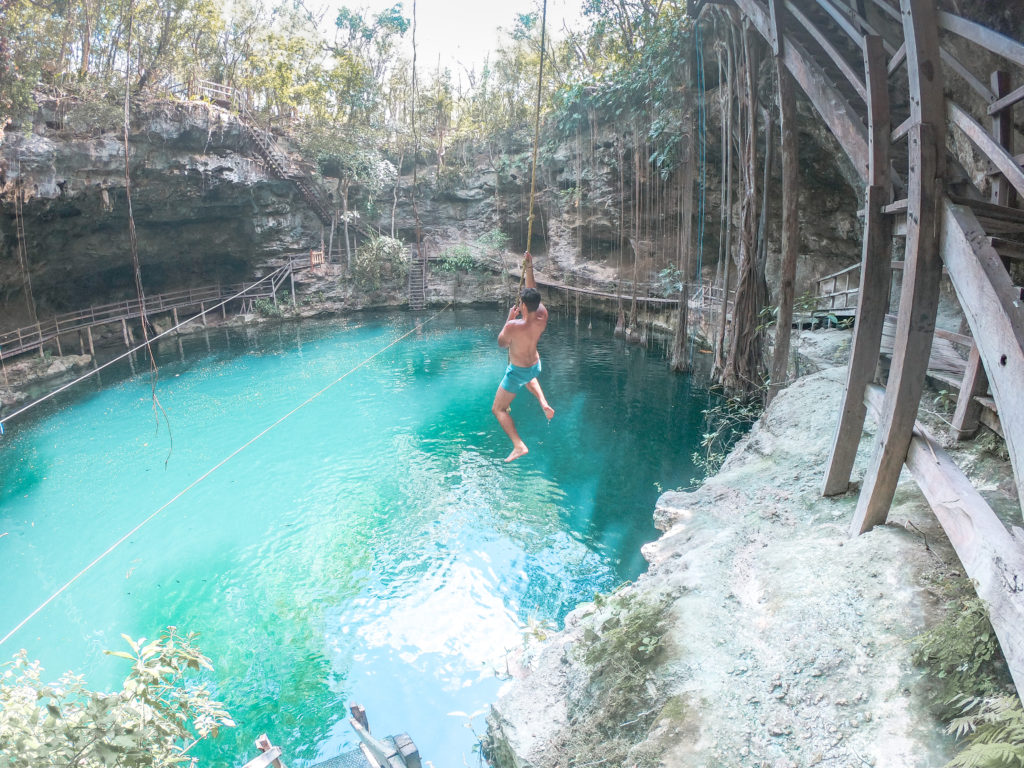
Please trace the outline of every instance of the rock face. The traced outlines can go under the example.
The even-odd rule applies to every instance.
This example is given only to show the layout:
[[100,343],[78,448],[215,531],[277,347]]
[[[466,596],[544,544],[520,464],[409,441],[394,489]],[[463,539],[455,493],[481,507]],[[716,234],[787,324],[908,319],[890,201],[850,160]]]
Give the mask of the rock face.
[[[928,577],[957,561],[923,498],[909,479],[898,490],[888,524],[852,540],[847,532],[857,496],[823,500],[819,494],[820,469],[827,456],[833,429],[820,423],[821,413],[836,413],[844,379],[844,368],[833,367],[805,377],[783,391],[718,473],[693,492],[668,492],[661,497],[654,517],[663,537],[644,548],[650,571],[612,597],[577,608],[555,639],[526,653],[510,691],[495,705],[489,721],[488,750],[498,768],[584,765],[596,761],[608,766],[759,766],[868,765],[893,768],[933,767],[949,760],[951,743],[928,710],[911,659],[911,639],[922,631],[936,604]],[[629,677],[610,671],[601,657],[604,646],[631,649],[618,656]]]
[[[164,101],[147,104],[134,116],[130,137],[131,198],[146,292],[244,281],[267,257],[320,243],[321,224],[291,183],[273,178],[255,157],[243,126],[233,114],[207,103]],[[4,132],[0,146],[0,288],[4,294],[3,326],[13,326],[26,319],[27,311],[22,292],[24,277],[16,250],[18,217],[24,229],[33,290],[41,317],[135,294],[129,247],[123,142],[119,131],[112,130],[89,136],[65,130],[53,104],[43,104],[35,124]],[[16,213],[15,197],[24,194],[23,211]]]

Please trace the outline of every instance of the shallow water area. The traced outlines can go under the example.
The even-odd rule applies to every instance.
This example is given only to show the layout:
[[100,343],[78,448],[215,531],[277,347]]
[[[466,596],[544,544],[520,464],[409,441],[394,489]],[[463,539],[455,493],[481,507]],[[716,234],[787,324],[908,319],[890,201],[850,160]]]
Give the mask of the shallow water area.
[[[198,643],[216,667],[208,679],[239,725],[197,751],[207,765],[240,765],[253,756],[252,739],[265,731],[296,765],[335,755],[354,743],[345,719],[347,702],[363,704],[376,735],[406,731],[435,766],[474,764],[483,711],[503,685],[506,655],[539,625],[557,626],[573,606],[642,573],[641,545],[657,536],[650,517],[660,489],[689,485],[699,474],[689,461],[700,439],[710,395],[689,377],[669,373],[662,354],[613,340],[610,325],[595,321],[592,330],[555,317],[542,341],[542,387],[557,413],[550,424],[525,389],[511,410],[531,453],[510,465],[502,462],[510,446],[489,410],[506,361],[494,341],[506,313],[475,309],[419,314],[364,314],[343,320],[201,333],[161,342],[157,394],[171,430],[152,401],[150,376],[105,370],[62,401],[36,409],[32,418],[12,425],[0,448],[0,556],[5,561],[0,637],[80,572],[81,576],[0,648],[0,659],[23,647],[42,662],[49,680],[72,668],[94,689],[118,686],[126,669],[101,651],[125,647],[119,633],[154,638],[167,624],[202,633]],[[83,573],[85,568],[130,531],[131,535]]]

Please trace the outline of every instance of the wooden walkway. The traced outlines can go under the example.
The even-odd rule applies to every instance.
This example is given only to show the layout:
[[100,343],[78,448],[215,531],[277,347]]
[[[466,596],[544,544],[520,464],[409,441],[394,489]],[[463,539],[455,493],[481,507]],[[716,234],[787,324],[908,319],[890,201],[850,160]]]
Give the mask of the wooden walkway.
[[[1024,100],[1024,44],[953,13],[938,10],[935,0],[695,0],[689,8],[697,23],[717,12],[719,22],[747,23],[768,43],[782,81],[796,83],[834,136],[863,184],[862,255],[857,289],[839,274],[828,292],[832,301],[857,296],[854,303],[822,309],[852,313],[856,320],[844,395],[823,484],[824,495],[846,493],[869,407],[877,413],[878,427],[850,529],[855,536],[885,522],[904,465],[910,470],[989,609],[989,615],[1018,691],[1024,694],[1024,538],[1011,533],[960,470],[915,421],[933,355],[941,279],[949,277],[971,332],[954,419],[957,437],[970,435],[981,417],[978,398],[990,391],[1010,456],[1019,497],[1024,500],[1024,408],[1019,391],[1024,378],[1024,298],[1007,265],[1024,257],[1024,157],[1014,150],[1014,111]],[[884,391],[873,388],[888,318],[892,318],[891,364]],[[989,175],[983,180],[947,161],[971,153],[989,164]],[[796,199],[798,181],[783,176],[783,208]],[[783,143],[783,168],[797,161]],[[964,104],[947,97],[952,93],[969,94]],[[891,260],[893,251],[905,253],[902,263]],[[939,343],[939,357],[951,362]],[[946,88],[947,78],[961,87]]]
[[[220,285],[189,289],[147,296],[142,304],[135,298],[95,306],[59,315],[32,325],[0,333],[0,359],[6,359],[37,350],[41,352],[46,344],[53,343],[59,354],[63,354],[60,337],[76,333],[84,352],[87,343],[90,354],[94,354],[92,327],[120,323],[126,345],[130,344],[127,321],[166,312],[170,312],[178,326],[178,310],[198,309],[204,323],[206,314],[213,308],[219,308],[226,318],[228,301],[237,301],[243,306],[261,298],[273,300],[276,305],[278,292],[286,281],[290,284],[292,300],[294,300],[294,272],[316,265],[318,259],[322,265],[322,252],[311,251],[307,253],[289,255],[287,263],[252,284]],[[85,331],[85,340],[80,336]]]

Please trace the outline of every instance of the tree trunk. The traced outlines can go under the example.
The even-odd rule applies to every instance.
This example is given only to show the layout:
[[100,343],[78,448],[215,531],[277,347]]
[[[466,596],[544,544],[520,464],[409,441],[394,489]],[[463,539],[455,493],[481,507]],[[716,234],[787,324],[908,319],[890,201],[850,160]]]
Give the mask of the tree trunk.
[[763,390],[765,376],[763,354],[764,342],[760,314],[765,303],[767,291],[763,268],[757,255],[758,201],[756,164],[757,112],[756,70],[758,66],[758,42],[751,31],[746,30],[743,39],[746,130],[742,137],[742,154],[741,181],[744,187],[744,195],[741,206],[738,279],[733,313],[732,332],[728,355],[721,381],[728,394],[745,397],[758,394]]

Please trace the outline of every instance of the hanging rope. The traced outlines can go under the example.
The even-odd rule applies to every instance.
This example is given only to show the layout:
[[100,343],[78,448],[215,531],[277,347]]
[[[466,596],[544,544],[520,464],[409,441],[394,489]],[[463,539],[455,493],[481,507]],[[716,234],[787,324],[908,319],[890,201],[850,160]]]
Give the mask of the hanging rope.
[[[532,244],[532,237],[534,218],[534,208],[536,192],[536,184],[539,140],[540,134],[540,116],[542,95],[544,62],[546,37],[546,16],[547,0],[544,0],[542,11],[540,61],[538,70],[537,91],[535,107],[535,121],[532,154],[531,184],[530,189],[528,212],[528,229],[526,245],[526,251],[529,252]],[[519,293],[521,294],[525,278],[526,261],[524,257],[519,284]]]
[[197,485],[240,453],[297,412],[318,398],[341,381],[408,337],[439,316],[451,306],[450,301],[446,306],[422,323],[418,322],[407,332],[365,359],[333,381],[322,388],[243,444],[201,475],[116,541],[70,579],[12,629],[0,639],[0,646],[5,643],[48,605],[67,590],[80,578],[153,519]]

